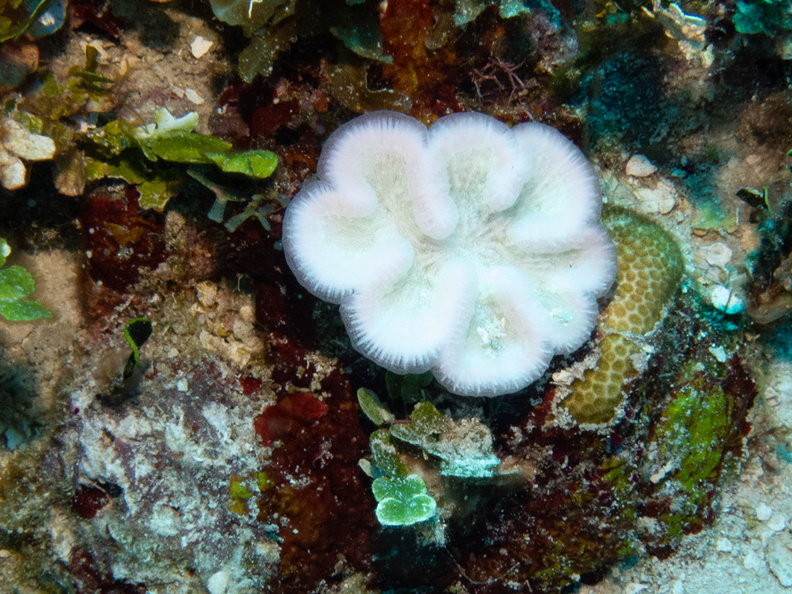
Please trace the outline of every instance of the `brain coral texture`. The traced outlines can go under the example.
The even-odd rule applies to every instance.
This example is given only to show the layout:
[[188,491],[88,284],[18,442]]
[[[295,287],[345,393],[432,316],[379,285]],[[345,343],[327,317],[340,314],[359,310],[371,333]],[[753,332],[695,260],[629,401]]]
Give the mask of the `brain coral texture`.
[[615,274],[615,253],[610,237],[600,222],[601,203],[597,178],[582,153],[556,130],[534,122],[510,127],[478,112],[448,115],[427,127],[409,116],[385,111],[363,115],[336,129],[324,146],[318,165],[318,179],[305,185],[290,204],[284,218],[283,241],[288,263],[303,286],[319,297],[341,305],[341,313],[355,349],[397,374],[430,371],[451,392],[463,395],[491,396],[519,391],[543,374],[554,354],[570,353],[587,341],[598,315],[596,298],[609,289]]

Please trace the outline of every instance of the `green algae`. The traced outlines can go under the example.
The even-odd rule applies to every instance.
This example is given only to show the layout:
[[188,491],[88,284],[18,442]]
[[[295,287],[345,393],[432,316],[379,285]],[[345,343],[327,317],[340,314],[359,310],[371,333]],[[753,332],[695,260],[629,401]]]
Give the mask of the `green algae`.
[[35,281],[30,273],[23,266],[15,265],[4,268],[7,258],[11,254],[11,249],[5,239],[0,238],[0,315],[9,321],[30,321],[45,318],[51,318],[52,314],[42,304],[26,298],[35,291]]
[[375,511],[378,521],[385,526],[407,526],[428,520],[436,515],[437,505],[435,501],[427,492],[425,482],[417,475],[413,474],[405,477],[379,477],[373,481],[372,490],[378,504]]

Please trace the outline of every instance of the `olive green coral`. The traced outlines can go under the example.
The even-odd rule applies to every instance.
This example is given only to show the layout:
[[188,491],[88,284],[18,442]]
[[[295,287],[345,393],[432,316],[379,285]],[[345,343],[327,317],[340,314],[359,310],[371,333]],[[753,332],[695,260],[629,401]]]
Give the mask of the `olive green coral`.
[[630,358],[641,350],[636,343],[626,337],[616,334],[608,334],[600,343],[601,353],[597,367],[585,371],[583,379],[573,385],[572,393],[564,400],[563,404],[578,423],[604,423],[609,421],[622,401],[623,387],[626,382],[638,374]]
[[604,336],[599,343],[600,356],[595,367],[584,372],[584,378],[573,383],[570,393],[561,403],[578,423],[606,423],[612,419],[623,399],[623,386],[638,374],[632,359],[642,351],[641,338],[651,332],[662,318],[666,307],[679,285],[684,267],[683,257],[675,241],[662,227],[627,209],[610,206],[603,211],[603,222],[613,238],[617,252],[618,271],[614,295],[601,316],[600,331]]
[[679,285],[684,265],[682,255],[675,241],[662,227],[635,213],[623,208],[611,207],[604,210],[603,223],[610,232],[617,249],[618,272],[614,296],[604,313],[605,324],[611,330],[641,335],[650,332],[661,319],[664,308]]

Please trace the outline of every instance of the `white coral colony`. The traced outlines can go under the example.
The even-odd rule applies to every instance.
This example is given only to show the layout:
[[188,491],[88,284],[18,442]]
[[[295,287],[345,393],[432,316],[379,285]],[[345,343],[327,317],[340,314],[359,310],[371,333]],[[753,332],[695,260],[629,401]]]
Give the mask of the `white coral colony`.
[[303,286],[321,298],[341,305],[342,316],[355,348],[381,366],[400,374],[430,371],[452,394],[490,396],[516,392],[544,374],[553,355],[573,352],[587,340],[595,324],[598,309],[596,299],[609,289],[615,276],[615,249],[600,220],[601,203],[596,175],[582,153],[556,130],[538,123],[524,123],[511,128],[484,114],[464,113],[445,116],[428,128],[411,117],[383,110],[359,117],[335,130],[324,147],[318,165],[318,179],[304,186],[287,209],[283,225],[283,243],[288,263]]

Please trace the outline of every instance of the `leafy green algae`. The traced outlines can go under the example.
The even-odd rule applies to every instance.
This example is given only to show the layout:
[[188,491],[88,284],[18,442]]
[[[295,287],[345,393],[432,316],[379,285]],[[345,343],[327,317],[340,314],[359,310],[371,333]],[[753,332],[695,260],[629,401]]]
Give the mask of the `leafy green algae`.
[[[53,314],[37,302],[26,299],[35,289],[35,282],[32,276],[26,269],[17,265],[0,268],[0,316],[10,321],[29,321],[44,318],[50,318]],[[4,239],[0,238],[0,267],[4,266],[7,258],[11,251],[10,247]]]

